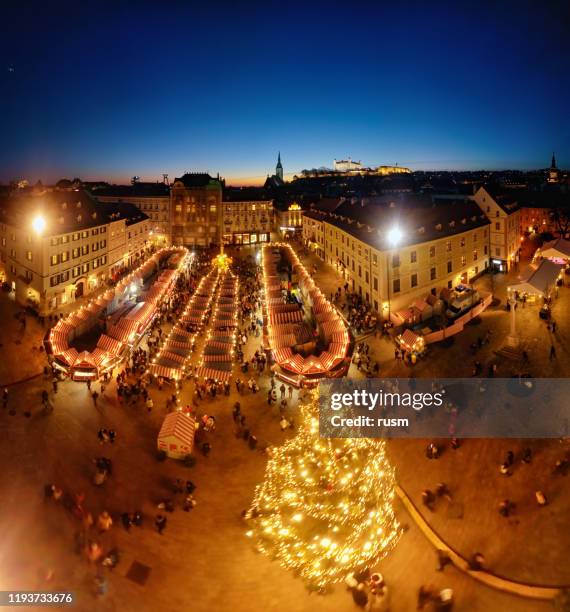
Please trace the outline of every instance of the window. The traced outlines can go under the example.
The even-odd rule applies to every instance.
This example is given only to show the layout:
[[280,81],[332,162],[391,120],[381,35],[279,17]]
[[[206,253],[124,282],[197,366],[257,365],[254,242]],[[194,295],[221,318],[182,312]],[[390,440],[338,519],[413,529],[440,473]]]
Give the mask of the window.
[[400,291],[400,279],[394,279],[393,282],[393,293],[399,293]]
[[431,257],[435,257],[436,251],[436,250],[435,246],[431,246],[429,250],[429,256]]
[[100,229],[100,234],[106,233],[106,228],[107,230],[106,226],[102,227]]
[[488,248],[486,244],[484,247],[484,254],[487,255],[488,253]]
[[80,236],[79,232],[75,232],[72,237],[72,240],[75,241],[79,240]]
[[79,256],[80,252],[80,248],[78,247],[74,248],[73,248],[72,252],[72,256],[73,258],[77,258]]
[[16,251],[15,249],[11,249],[10,252],[10,254],[12,258],[16,258]]
[[453,284],[452,280],[449,280],[447,284],[447,288],[452,290]]
[[410,263],[416,263],[417,261],[417,253],[415,250],[410,252]]
[[92,263],[92,267],[93,269],[97,269],[99,265],[99,261],[98,259],[94,259]]
[[377,255],[375,254],[373,254],[372,258],[373,264],[377,264]]
[[32,251],[27,251],[26,254],[26,259],[29,261],[33,261],[33,255]]
[[376,292],[378,289],[378,279],[377,277],[373,277],[373,287]]
[[369,273],[367,270],[365,273],[365,281],[368,285],[369,281]]
[[82,273],[85,274],[89,272],[89,263],[84,263],[82,266]]
[[501,251],[500,247],[496,247],[495,252],[496,256],[499,257],[501,256]]
[[450,240],[446,242],[446,252],[451,252],[452,248],[452,244]]
[[447,273],[451,273],[452,271],[452,261],[448,261],[447,264]]
[[465,266],[466,264],[466,258],[465,256],[461,256],[461,266]]
[[417,286],[418,282],[418,280],[417,273],[413,273],[411,276],[411,286],[412,288]]
[[475,249],[473,252],[473,261],[476,261],[478,258],[478,251]]
[[81,247],[81,251],[82,255],[84,255],[88,254],[89,250],[89,245],[84,245]]
[[463,236],[460,241],[460,246],[463,247],[465,246],[465,239]]
[[51,256],[50,261],[51,265],[57,265],[58,261],[58,256],[59,255],[55,254]]
[[107,256],[105,255],[101,257],[101,264],[103,265],[107,263]]
[[[51,246],[56,246],[58,243],[58,239],[57,237],[53,237],[50,242]],[[15,239],[14,234],[12,238],[13,240]]]
[[496,231],[500,231],[501,227],[500,226],[500,222],[496,222],[495,225],[495,227]]
[[434,267],[433,266],[430,270],[430,278],[431,280],[435,280],[436,278],[436,268]]
[[399,254],[393,254],[392,257],[392,267],[398,267],[400,264],[400,259]]
[[89,232],[88,231],[84,231],[82,232],[81,233],[81,238],[88,238],[89,234]]
[[79,276],[81,272],[81,267],[79,266],[77,266],[73,268],[72,273],[72,277],[75,278]]
[[57,275],[50,278],[50,286],[53,287],[57,285],[58,283],[58,277]]
[[359,264],[358,269],[358,274],[359,278],[362,276],[361,271],[362,273],[361,268],[361,267]]
[[497,210],[495,215],[497,219],[500,215],[500,214],[498,210]]

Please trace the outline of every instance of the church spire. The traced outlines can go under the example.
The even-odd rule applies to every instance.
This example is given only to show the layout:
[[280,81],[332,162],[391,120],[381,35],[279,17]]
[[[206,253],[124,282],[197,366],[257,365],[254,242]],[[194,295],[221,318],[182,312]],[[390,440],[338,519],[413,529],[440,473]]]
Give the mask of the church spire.
[[555,154],[553,151],[551,163],[551,168],[556,168],[556,165]]
[[279,151],[278,153],[278,158],[276,168],[276,175],[282,182],[283,180],[283,167],[281,162],[280,153]]

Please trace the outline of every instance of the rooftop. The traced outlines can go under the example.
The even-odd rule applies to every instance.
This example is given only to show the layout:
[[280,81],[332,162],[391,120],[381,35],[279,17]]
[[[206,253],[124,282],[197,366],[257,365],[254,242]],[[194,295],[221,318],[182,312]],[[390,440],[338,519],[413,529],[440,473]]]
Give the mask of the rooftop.
[[104,187],[94,189],[93,194],[97,197],[168,197],[170,192],[170,187],[164,183],[158,182],[154,183],[150,182],[143,182],[130,185],[111,185]]
[[324,221],[346,232],[365,243],[380,250],[388,250],[392,248],[387,239],[389,231],[396,226],[401,231],[402,238],[398,246],[403,247],[443,238],[488,225],[489,221],[474,202],[448,202],[435,205],[430,198],[422,198],[417,196],[405,198],[392,198],[381,201],[386,197],[382,196],[369,203],[361,199],[354,201],[345,201],[332,212],[312,210],[303,213],[308,217]]
[[133,205],[125,203],[99,203],[87,192],[83,190],[72,191],[51,191],[36,195],[27,193],[21,194],[16,193],[0,199],[0,221],[18,228],[30,228],[35,216],[42,215],[46,222],[45,236],[56,235],[81,230],[106,224],[116,220],[125,219],[128,225],[149,218]]

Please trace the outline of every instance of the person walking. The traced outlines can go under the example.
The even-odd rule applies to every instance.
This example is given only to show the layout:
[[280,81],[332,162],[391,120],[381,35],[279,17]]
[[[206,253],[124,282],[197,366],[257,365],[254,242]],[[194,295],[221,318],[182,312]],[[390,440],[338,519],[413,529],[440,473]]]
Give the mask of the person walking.
[[281,399],[282,401],[285,397],[286,386],[282,383],[280,387]]
[[166,526],[167,520],[165,516],[161,514],[158,514],[155,519],[155,524],[157,531],[161,536]]
[[293,388],[290,384],[288,387],[288,396],[291,401],[293,394]]
[[149,412],[150,414],[153,408],[153,401],[151,397],[149,396],[146,401],[146,406],[148,414]]

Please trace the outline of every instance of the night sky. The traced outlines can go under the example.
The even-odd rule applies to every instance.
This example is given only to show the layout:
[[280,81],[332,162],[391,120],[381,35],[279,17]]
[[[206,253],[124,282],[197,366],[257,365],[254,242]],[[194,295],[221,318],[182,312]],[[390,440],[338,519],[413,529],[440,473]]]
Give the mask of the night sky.
[[51,182],[63,176],[126,181],[134,174],[153,181],[167,171],[172,178],[187,170],[219,172],[233,183],[263,181],[281,151],[286,176],[307,167],[332,166],[332,159],[350,156],[368,165],[397,163],[417,169],[535,168],[548,166],[553,149],[560,167],[570,167],[570,23],[568,2],[473,2],[395,2],[383,9],[384,2],[203,2],[101,3],[17,2],[1,3],[0,181],[23,177]]

